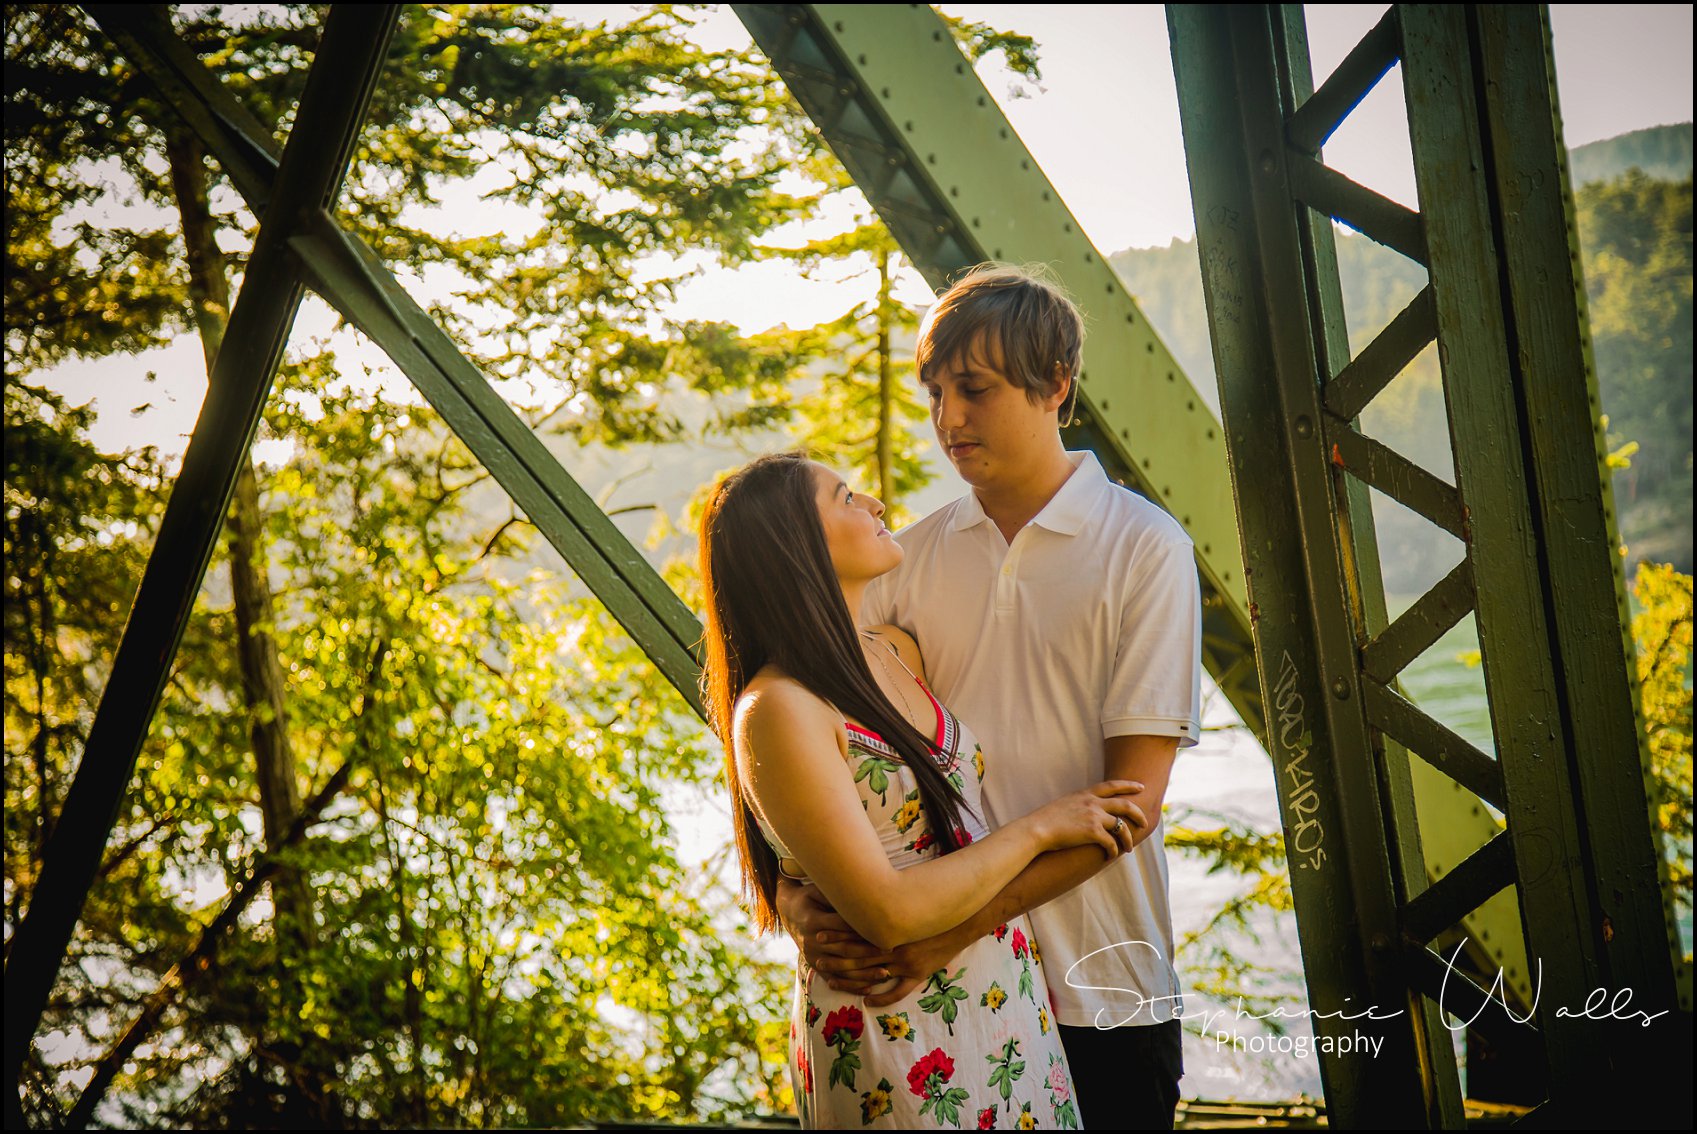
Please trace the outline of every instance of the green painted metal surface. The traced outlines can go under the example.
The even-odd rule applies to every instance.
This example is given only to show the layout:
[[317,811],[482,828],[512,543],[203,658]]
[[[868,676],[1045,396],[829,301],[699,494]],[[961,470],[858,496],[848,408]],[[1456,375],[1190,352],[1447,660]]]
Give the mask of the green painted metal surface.
[[959,49],[941,17],[927,5],[735,5],[735,10],[928,282],[940,289],[960,270],[986,259],[1048,265],[1086,315],[1087,339],[1078,424],[1067,441],[1094,449],[1111,476],[1161,505],[1183,524],[1195,542],[1204,595],[1204,664],[1247,724],[1262,735],[1263,721],[1223,438],[1217,421],[1119,279],[1084,233]]
[[1359,670],[1358,643],[1385,627],[1386,616],[1366,484],[1338,474],[1328,442],[1320,379],[1343,368],[1348,352],[1331,226],[1297,202],[1292,166],[1312,161],[1299,153],[1287,160],[1285,121],[1311,92],[1301,15],[1248,5],[1169,8],[1174,63],[1216,364],[1247,563],[1264,697],[1278,728],[1269,730],[1304,964],[1317,1035],[1346,1034],[1365,1023],[1334,1016],[1366,1003],[1388,1016],[1366,1023],[1384,1046],[1372,1061],[1321,1052],[1318,1057],[1330,1112],[1342,1126],[1449,1126],[1461,1122],[1460,1093],[1448,1037],[1434,1008],[1411,990],[1402,968],[1400,907],[1426,886],[1406,754],[1392,743],[1381,755]]
[[[1308,712],[1297,744],[1280,730],[1270,750],[1277,767],[1300,761],[1335,798],[1312,802],[1309,785],[1279,784],[1288,835],[1302,821],[1336,824],[1335,853],[1307,880],[1293,852],[1293,884],[1311,994],[1364,982],[1382,1004],[1387,980],[1399,984],[1412,1010],[1424,1108],[1412,1106],[1398,1078],[1322,1061],[1329,1103],[1345,1124],[1384,1121],[1385,1109],[1449,1126],[1460,1116],[1438,1005],[1467,1018],[1488,1002],[1481,983],[1458,979],[1446,961],[1464,926],[1469,966],[1488,984],[1499,967],[1536,1031],[1491,1006],[1473,1026],[1501,1048],[1537,1051],[1547,1119],[1599,1121],[1616,1100],[1591,1088],[1599,1079],[1646,1102],[1652,1113],[1681,1106],[1657,1076],[1690,1036],[1606,1028],[1566,1003],[1599,988],[1629,988],[1653,1009],[1676,1005],[1659,850],[1648,829],[1642,745],[1586,337],[1544,14],[1532,7],[1395,7],[1317,92],[1311,91],[1300,7],[1169,8],[1202,258],[1266,695],[1275,715],[1288,703]],[[1325,168],[1318,148],[1350,108],[1400,59],[1422,210],[1416,213]],[[1456,466],[1454,486],[1358,431],[1354,417],[1431,338],[1437,338]],[[1481,753],[1403,697],[1396,675],[1470,612],[1478,621],[1497,755]],[[1375,342],[1349,357],[1329,231],[1334,217],[1428,267],[1429,284]],[[1465,561],[1393,622],[1387,622],[1366,495],[1371,485],[1465,542]],[[1485,800],[1508,814],[1505,833],[1485,810]]]

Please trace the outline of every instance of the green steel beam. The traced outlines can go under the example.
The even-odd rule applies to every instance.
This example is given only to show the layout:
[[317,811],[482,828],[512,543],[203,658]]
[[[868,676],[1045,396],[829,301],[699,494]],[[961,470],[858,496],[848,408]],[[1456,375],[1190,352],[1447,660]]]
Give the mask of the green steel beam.
[[[308,215],[291,235],[290,245],[310,286],[389,355],[419,389],[698,715],[703,715],[698,688],[700,626],[695,616],[437,325],[363,243],[343,230],[327,210]],[[90,8],[106,31],[225,168],[239,192],[257,211],[273,190],[275,142],[178,39],[136,16],[136,7],[99,4]]]
[[1509,8],[1409,5],[1400,9],[1403,74],[1418,188],[1427,238],[1458,486],[1472,516],[1469,551],[1478,585],[1478,620],[1487,691],[1505,784],[1524,937],[1552,994],[1538,1003],[1554,1114],[1606,1122],[1615,1103],[1594,1089],[1598,1081],[1656,1099],[1668,1089],[1642,1076],[1657,1060],[1639,1037],[1562,1010],[1563,1000],[1601,988],[1630,988],[1650,1009],[1675,1006],[1667,921],[1657,888],[1658,864],[1644,791],[1644,767],[1611,531],[1603,494],[1594,381],[1586,372],[1577,262],[1553,100],[1546,13]]
[[[1475,36],[1483,65],[1498,80],[1483,86],[1482,119],[1493,147],[1489,184],[1517,348],[1512,357],[1535,481],[1547,596],[1551,626],[1563,675],[1572,777],[1577,784],[1595,884],[1609,929],[1601,933],[1603,962],[1612,987],[1631,986],[1650,1001],[1673,1002],[1671,957],[1680,952],[1666,859],[1648,814],[1650,754],[1641,716],[1632,638],[1591,345],[1578,239],[1557,98],[1547,8],[1497,4],[1477,11]],[[1547,121],[1552,130],[1525,130],[1520,123]]]
[[[1435,1006],[1410,986],[1402,958],[1402,906],[1427,886],[1406,752],[1374,731],[1358,646],[1387,627],[1367,486],[1341,473],[1335,443],[1327,433],[1320,376],[1339,372],[1349,359],[1331,224],[1298,204],[1299,168],[1312,159],[1286,160],[1286,121],[1313,91],[1301,15],[1244,5],[1168,7],[1173,58],[1236,501],[1258,617],[1254,625],[1264,696],[1280,726],[1268,737],[1286,834],[1300,942],[1317,1036],[1342,1035],[1367,1024],[1383,1047],[1372,1061],[1321,1052],[1319,1062],[1329,1110],[1341,1126],[1456,1126],[1464,1119],[1449,1037]],[[1357,1004],[1373,1005],[1390,1018],[1362,1021],[1349,1012]]]
[[[304,219],[334,202],[348,167],[400,8],[396,5],[338,7],[328,18],[302,95],[297,123],[278,166],[243,284],[210,375],[208,392],[125,626],[80,764],[43,856],[42,870],[26,914],[8,944],[5,977],[6,1018],[5,1075],[8,1115],[15,1115],[20,1072],[99,864],[223,522],[239,468],[246,457],[303,294],[301,274],[286,242]],[[154,16],[152,31],[169,35],[169,23]]]
[[1265,736],[1260,690],[1255,679],[1250,618],[1221,430],[1213,415],[1101,254],[1095,249],[956,45],[946,24],[929,5],[736,5],[732,6],[927,281],[939,288],[964,268],[988,259],[1047,264],[1064,282],[1088,321],[1087,362],[1081,379],[1080,420],[1067,441],[1094,449],[1110,476],[1159,504],[1183,524],[1195,542],[1204,600],[1204,664],[1248,725]]
[[[1537,1030],[1492,1007],[1471,1026],[1496,1043],[1537,1049],[1546,1070],[1544,1120],[1602,1122],[1625,1094],[1661,1118],[1689,1116],[1689,1096],[1668,1090],[1670,1071],[1689,1064],[1689,1015],[1651,1030],[1573,1010],[1596,989],[1631,990],[1649,1012],[1677,1008],[1661,856],[1649,829],[1642,742],[1583,316],[1583,295],[1554,102],[1546,15],[1532,7],[1395,7],[1316,93],[1312,88],[1300,7],[1168,8],[1207,295],[1268,701],[1304,707],[1300,744],[1272,750],[1276,766],[1301,761],[1336,800],[1279,782],[1286,823],[1340,821],[1323,886],[1297,873],[1292,882],[1311,990],[1389,974],[1427,1029],[1419,1047],[1425,1110],[1381,1092],[1373,1073],[1322,1060],[1329,1104],[1349,1124],[1415,1116],[1449,1126],[1458,1116],[1437,1010],[1488,1005],[1486,989],[1456,975],[1432,944],[1467,926],[1471,969],[1494,975],[1497,962]],[[1415,214],[1324,167],[1318,148],[1357,101],[1401,59],[1422,212]],[[1401,697],[1395,675],[1470,611],[1479,623],[1497,758],[1485,756]],[[1353,419],[1434,336],[1438,342],[1457,473],[1453,487],[1357,431]],[[1428,267],[1429,286],[1358,356],[1348,352],[1330,232],[1335,217]],[[1464,542],[1465,561],[1395,622],[1387,624],[1365,491],[1370,484]],[[1501,835],[1482,801],[1508,813]],[[1334,924],[1340,894],[1350,899],[1344,927]]]

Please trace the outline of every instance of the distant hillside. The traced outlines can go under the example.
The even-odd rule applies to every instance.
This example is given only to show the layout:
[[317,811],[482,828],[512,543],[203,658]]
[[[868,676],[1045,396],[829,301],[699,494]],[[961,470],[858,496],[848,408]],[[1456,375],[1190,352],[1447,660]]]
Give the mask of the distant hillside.
[[1664,180],[1680,180],[1693,175],[1693,123],[1650,127],[1581,146],[1570,151],[1570,175],[1575,189],[1594,181],[1612,179],[1636,167],[1651,177]]
[[[1634,440],[1641,448],[1614,480],[1622,535],[1633,559],[1650,558],[1692,570],[1692,129],[1690,124],[1635,132],[1582,147],[1572,155],[1575,169],[1598,174],[1575,183],[1595,355],[1612,448]],[[1108,258],[1199,391],[1217,412],[1217,394],[1195,242],[1189,239],[1161,248],[1125,250]],[[1454,476],[1436,354],[1430,347],[1362,414],[1362,428],[1448,481]],[[1352,349],[1364,346],[1425,284],[1421,267],[1363,237],[1340,232],[1337,240],[1340,274]],[[1376,509],[1387,588],[1401,594],[1420,592],[1448,571],[1461,556],[1461,546],[1394,504]],[[1670,169],[1679,173],[1671,179],[1626,172],[1633,169]]]

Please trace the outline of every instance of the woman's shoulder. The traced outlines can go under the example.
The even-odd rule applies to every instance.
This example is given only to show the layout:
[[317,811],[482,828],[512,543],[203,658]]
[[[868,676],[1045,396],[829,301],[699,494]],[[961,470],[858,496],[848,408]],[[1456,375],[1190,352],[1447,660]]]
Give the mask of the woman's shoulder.
[[895,648],[904,665],[922,680],[926,679],[922,657],[916,640],[901,627],[891,624],[867,627],[868,632],[885,641]]
[[735,714],[739,733],[757,725],[770,725],[782,727],[802,727],[823,725],[840,727],[841,723],[836,712],[829,703],[795,679],[769,666],[752,677],[736,703]]

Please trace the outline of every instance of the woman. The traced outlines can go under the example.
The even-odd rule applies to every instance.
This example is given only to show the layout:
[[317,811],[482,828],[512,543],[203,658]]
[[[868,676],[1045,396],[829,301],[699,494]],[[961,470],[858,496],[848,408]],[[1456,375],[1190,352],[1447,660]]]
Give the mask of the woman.
[[[976,809],[985,758],[969,733],[927,690],[916,644],[895,627],[859,628],[854,622],[866,584],[901,562],[902,550],[881,522],[882,503],[851,491],[833,472],[797,453],[759,458],[716,485],[702,518],[699,543],[707,609],[703,690],[712,725],[725,744],[745,892],[760,930],[774,929],[777,875],[812,882],[862,936],[886,950],[942,932],[968,919],[1044,852],[1095,843],[1112,857],[1130,849],[1136,783],[1113,780],[1061,798],[991,834]],[[868,1019],[859,997],[834,992],[799,965],[791,1032],[791,1076],[804,1127],[1078,1126],[1071,1081],[1055,1027],[1036,945],[1023,916],[970,946],[919,991]]]

